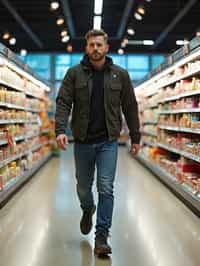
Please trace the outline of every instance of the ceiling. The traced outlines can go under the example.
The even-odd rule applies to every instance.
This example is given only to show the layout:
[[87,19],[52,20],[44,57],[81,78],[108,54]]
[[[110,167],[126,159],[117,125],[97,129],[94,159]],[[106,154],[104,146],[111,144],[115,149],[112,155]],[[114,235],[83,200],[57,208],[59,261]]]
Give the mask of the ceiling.
[[[67,27],[71,37],[69,43],[72,44],[74,53],[83,51],[85,45],[84,36],[87,31],[93,27],[94,0],[58,0],[60,4],[60,8],[56,11],[52,12],[50,9],[50,0],[0,0],[0,26],[1,42],[17,53],[22,48],[32,52],[66,52],[66,46],[68,45],[61,42],[60,32],[63,28]],[[153,0],[149,2],[138,0],[104,0],[102,28],[109,34],[110,40],[109,40],[111,52],[116,52],[120,47],[123,38],[127,36],[126,30],[129,25],[133,26],[135,31],[135,35],[128,36],[129,40],[155,40],[155,46],[133,45],[127,45],[125,49],[126,53],[170,53],[177,49],[176,40],[185,38],[190,39],[196,36],[196,31],[199,27],[200,1],[196,0],[173,0],[169,1],[159,0]],[[142,21],[137,21],[134,17],[134,13],[140,4],[144,4],[145,10],[145,14]],[[15,46],[10,46],[7,40],[2,40],[2,35],[6,30],[15,37],[17,41]],[[64,16],[65,21],[64,26],[56,26],[56,18],[60,15]]]

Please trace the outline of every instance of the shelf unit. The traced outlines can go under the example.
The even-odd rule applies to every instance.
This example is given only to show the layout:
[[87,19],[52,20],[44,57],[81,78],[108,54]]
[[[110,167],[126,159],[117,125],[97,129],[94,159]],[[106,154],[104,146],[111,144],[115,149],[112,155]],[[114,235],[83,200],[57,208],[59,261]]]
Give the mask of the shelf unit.
[[178,109],[172,110],[160,111],[159,114],[174,114],[189,113],[200,113],[200,108],[192,108],[190,109]]
[[187,133],[200,134],[200,129],[186,128],[179,127],[165,126],[159,125],[157,126],[161,129],[170,130],[168,131],[182,132]]
[[156,164],[152,162],[147,158],[144,157],[146,156],[138,155],[137,158],[142,164],[152,171],[153,175],[154,174],[178,196],[182,200],[188,205],[188,207],[192,209],[194,213],[200,217],[200,194],[195,191],[185,184],[182,184],[178,182],[177,181],[171,174],[167,173],[167,171],[163,169]]
[[200,163],[200,157],[194,154],[184,151],[182,151],[180,150],[165,144],[161,143],[157,143],[157,146],[161,148],[165,149],[172,152],[183,156],[184,157],[197,162]]
[[166,98],[161,101],[159,101],[159,103],[163,103],[176,100],[180,100],[179,99],[187,97],[192,96],[200,95],[200,90],[198,90],[194,91],[196,90],[188,92],[187,93],[179,94],[179,95]]
[[[48,108],[43,107],[48,105],[49,100],[45,92],[50,92],[50,84],[43,80],[35,73],[14,54],[7,48],[4,45],[0,44],[0,79],[1,95],[0,100],[1,117],[4,117],[4,110],[5,112],[5,118],[8,115],[20,113],[18,110],[26,111],[25,112],[27,119],[0,119],[0,125],[3,127],[2,132],[7,126],[12,125],[11,130],[15,129],[15,124],[21,126],[27,130],[27,135],[24,135],[13,137],[13,141],[23,143],[35,137],[41,137],[38,144],[33,146],[35,142],[28,142],[29,148],[25,151],[0,161],[0,168],[1,172],[0,181],[0,206],[24,183],[51,157],[52,153],[48,145],[52,145],[54,140],[49,139],[47,136],[42,136],[43,133],[49,133],[50,129],[47,128],[43,130],[41,126],[40,112],[48,112]],[[7,180],[7,169],[12,166],[10,163],[15,161],[19,163],[21,158],[28,160],[26,157],[35,152],[41,150],[41,153],[35,155],[38,160],[32,168],[22,173],[18,176],[13,178],[9,181],[12,175],[8,176]],[[4,149],[7,149],[8,140],[3,138],[0,142],[1,155],[5,158]],[[15,100],[15,94],[23,99],[23,103],[20,98]],[[17,171],[22,172],[23,167],[19,166]],[[36,126],[30,124],[38,124],[38,131]],[[30,107],[31,106],[39,107],[38,108]],[[3,174],[6,169],[6,175]],[[19,102],[22,105],[17,105]],[[29,125],[31,130],[29,132]],[[27,129],[26,129],[26,125],[28,125]],[[2,178],[4,175],[5,179]],[[12,104],[16,102],[17,104]],[[21,91],[22,96],[20,94]]]
[[39,144],[23,153],[19,154],[18,154],[7,159],[1,162],[0,163],[0,168],[1,168],[6,165],[13,161],[14,161],[29,154],[30,153],[35,151],[48,144],[49,143],[45,143],[43,144]]
[[5,186],[5,188],[1,191],[0,192],[0,207],[2,207],[7,201],[15,192],[18,188],[22,186],[26,181],[31,178],[33,174],[34,174],[50,159],[52,155],[52,153],[49,153],[39,162],[33,167],[17,177]]
[[39,122],[37,120],[33,121],[26,120],[20,119],[13,119],[11,120],[0,120],[0,125],[9,124],[34,124]]
[[42,111],[38,109],[33,109],[29,107],[20,106],[8,103],[4,103],[0,102],[0,107],[6,107],[10,109],[22,110],[27,111],[38,113]]
[[[169,56],[164,64],[160,66],[153,72],[149,74],[147,79],[142,81],[142,83],[135,88],[136,96],[139,102],[142,139],[141,141],[142,151],[138,158],[141,162],[154,172],[157,176],[183,199],[196,213],[200,214],[200,191],[199,186],[189,182],[185,183],[181,183],[174,177],[166,172],[166,169],[162,169],[159,165],[152,162],[149,158],[154,158],[151,156],[161,156],[159,160],[166,159],[168,163],[178,162],[179,158],[185,163],[189,159],[192,164],[200,163],[200,157],[190,152],[180,150],[164,143],[165,141],[165,131],[171,134],[166,134],[167,138],[176,133],[197,134],[196,139],[200,133],[200,129],[195,126],[195,122],[198,121],[198,126],[200,120],[194,120],[200,118],[200,100],[198,100],[200,95],[200,38],[195,38],[189,45],[178,50],[179,58],[177,58],[177,52]],[[173,101],[182,101],[184,106],[199,106],[195,108],[186,108],[178,109],[178,103]],[[176,126],[175,121],[182,118],[182,124],[187,125],[191,125],[191,127],[186,127]],[[196,97],[197,105],[190,104],[195,96]],[[186,123],[184,119],[194,119],[192,123]],[[182,181],[187,180],[182,171]],[[156,116],[158,115],[158,121],[152,121]],[[151,134],[155,129],[157,134]],[[186,134],[180,134],[179,139]],[[145,157],[141,154],[149,155],[149,157]],[[167,151],[163,156],[163,151]],[[175,126],[171,126],[173,122]],[[184,82],[185,78],[188,81]],[[198,176],[195,176],[197,181]]]
[[146,131],[142,132],[142,134],[147,135],[154,137],[157,137],[157,134],[152,132],[144,132]]
[[146,121],[148,122],[144,122],[143,125],[157,125],[157,121]]

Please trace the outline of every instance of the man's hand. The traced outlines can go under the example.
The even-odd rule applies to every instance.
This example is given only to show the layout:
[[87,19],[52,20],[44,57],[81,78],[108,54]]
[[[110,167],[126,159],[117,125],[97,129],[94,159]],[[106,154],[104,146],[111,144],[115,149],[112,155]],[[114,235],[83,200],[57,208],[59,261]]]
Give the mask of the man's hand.
[[58,135],[56,139],[58,146],[61,150],[66,150],[66,146],[68,145],[68,139],[66,135],[65,134],[61,134],[59,135]]
[[136,156],[138,154],[140,147],[140,145],[138,144],[132,144],[131,147],[130,152],[132,157]]

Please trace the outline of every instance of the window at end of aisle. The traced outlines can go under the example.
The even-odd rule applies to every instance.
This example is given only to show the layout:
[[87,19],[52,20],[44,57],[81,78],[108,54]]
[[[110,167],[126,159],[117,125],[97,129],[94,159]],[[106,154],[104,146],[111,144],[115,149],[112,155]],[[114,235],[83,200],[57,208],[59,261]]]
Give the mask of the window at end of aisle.
[[148,71],[140,71],[135,70],[131,71],[127,71],[129,72],[130,79],[133,81],[137,81],[143,79],[148,73]]
[[47,80],[50,80],[50,65],[51,63],[50,54],[31,54],[31,53],[23,57],[21,55],[20,57],[24,62],[38,74],[43,78]]
[[66,73],[70,66],[61,65],[57,65],[56,68],[55,75],[55,79],[58,80],[63,80],[64,77]]
[[56,67],[58,65],[71,65],[71,55],[65,54],[57,54],[55,57],[55,63]]
[[108,54],[108,56],[112,58],[114,64],[116,64],[124,68],[126,68],[126,56],[124,55],[120,55]]
[[73,66],[79,64],[80,64],[80,62],[82,59],[84,54],[72,54],[71,57],[71,66]]
[[147,70],[149,70],[150,66],[149,68],[149,56],[147,55],[128,55],[127,60],[127,68],[130,69]]
[[152,69],[154,69],[158,67],[158,66],[164,62],[165,58],[165,56],[161,55],[153,55],[152,58]]

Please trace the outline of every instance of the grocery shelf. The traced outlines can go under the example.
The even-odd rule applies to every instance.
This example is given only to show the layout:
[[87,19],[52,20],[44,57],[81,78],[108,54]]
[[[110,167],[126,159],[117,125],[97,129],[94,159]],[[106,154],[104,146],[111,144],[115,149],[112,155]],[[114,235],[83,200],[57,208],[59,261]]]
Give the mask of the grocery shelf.
[[0,102],[0,107],[6,107],[12,109],[25,110],[27,111],[39,113],[41,110],[37,109],[32,109],[34,108],[20,106],[8,103]]
[[164,100],[160,101],[159,102],[159,103],[163,103],[176,100],[187,97],[198,95],[200,95],[200,90],[198,90],[194,91],[196,90],[188,92],[182,94],[166,98]]
[[162,83],[163,84],[158,84],[153,87],[155,88],[144,96],[148,97],[152,96],[155,94],[156,94],[159,89],[166,87],[175,83],[182,80],[198,74],[200,74],[200,67],[197,68],[192,70],[182,75],[175,77],[174,77],[171,79]]
[[36,172],[40,169],[42,165],[46,163],[50,158],[52,155],[51,151],[50,153],[45,156],[42,160],[30,169],[25,171],[24,173],[20,175],[10,182],[6,186],[1,192],[0,190],[0,205],[2,208],[2,206],[15,191],[21,186]]
[[145,107],[144,110],[146,110],[153,109],[158,107],[158,103],[156,104],[150,105]]
[[30,153],[35,151],[44,146],[48,144],[50,142],[44,142],[46,143],[36,145],[36,146],[25,152],[14,156],[5,160],[2,162],[0,162],[0,168],[1,168],[13,161],[14,161],[29,154]]
[[[17,136],[19,137],[15,137],[14,140],[17,141],[25,140],[26,138],[26,136]],[[1,140],[0,142],[0,146],[7,144],[9,142],[6,140]]]
[[42,100],[44,100],[44,98],[36,95],[30,92],[28,92],[21,88],[8,83],[7,82],[0,79],[0,85],[6,86],[8,88],[13,89],[20,92],[24,92],[27,96],[29,96]]
[[24,92],[24,89],[21,88],[8,83],[9,82],[4,81],[0,79],[0,85],[7,86],[5,87],[10,88],[16,90],[20,92]]
[[198,130],[199,129],[189,128],[176,127],[168,126],[157,126],[161,129],[170,130],[170,131],[183,132],[187,133],[200,134],[200,129]]
[[170,110],[160,111],[159,114],[172,114],[187,113],[200,113],[200,108],[192,108],[190,109],[182,109]]
[[52,130],[50,129],[44,129],[40,132],[43,133],[41,134],[48,133]]
[[148,141],[144,141],[141,143],[148,145],[148,146],[157,147],[157,143],[155,143]]
[[191,153],[183,151],[180,150],[169,146],[165,144],[159,143],[156,145],[161,148],[165,149],[172,152],[183,156],[187,158],[200,163],[200,157]]
[[145,97],[150,97],[156,94],[158,90],[156,87],[155,89],[151,91],[146,94],[145,93]]
[[35,137],[39,137],[40,133],[36,133],[38,134],[34,134],[26,135],[26,139],[30,139]]
[[39,109],[33,109],[30,107],[24,107],[24,110],[36,113],[38,113],[42,111]]
[[135,158],[139,161],[149,169],[166,185],[170,188],[170,190],[174,192],[196,215],[200,216],[200,194],[196,191],[185,184],[182,184],[177,181],[175,177],[168,173],[167,172],[166,170],[161,168],[161,167],[154,163],[149,161],[148,158],[145,157],[141,155],[139,155]]
[[157,134],[156,133],[143,131],[142,134],[151,136],[156,137],[157,137]]
[[29,122],[27,120],[19,119],[14,119],[16,120],[12,119],[14,120],[0,120],[0,124],[23,124]]
[[19,119],[14,119],[12,120],[0,120],[0,125],[9,124],[34,124],[39,122],[36,120],[31,121],[27,120]]
[[158,121],[146,121],[148,122],[143,122],[143,125],[157,125]]
[[28,96],[29,96],[42,100],[44,100],[44,97],[41,97],[31,93],[32,92],[26,92],[25,90],[25,94]]
[[197,67],[197,68],[190,71],[184,74],[173,78],[168,81],[165,82],[161,85],[160,83],[159,86],[155,87],[158,89],[166,87],[175,83],[182,80],[198,74],[200,74],[200,67]]

